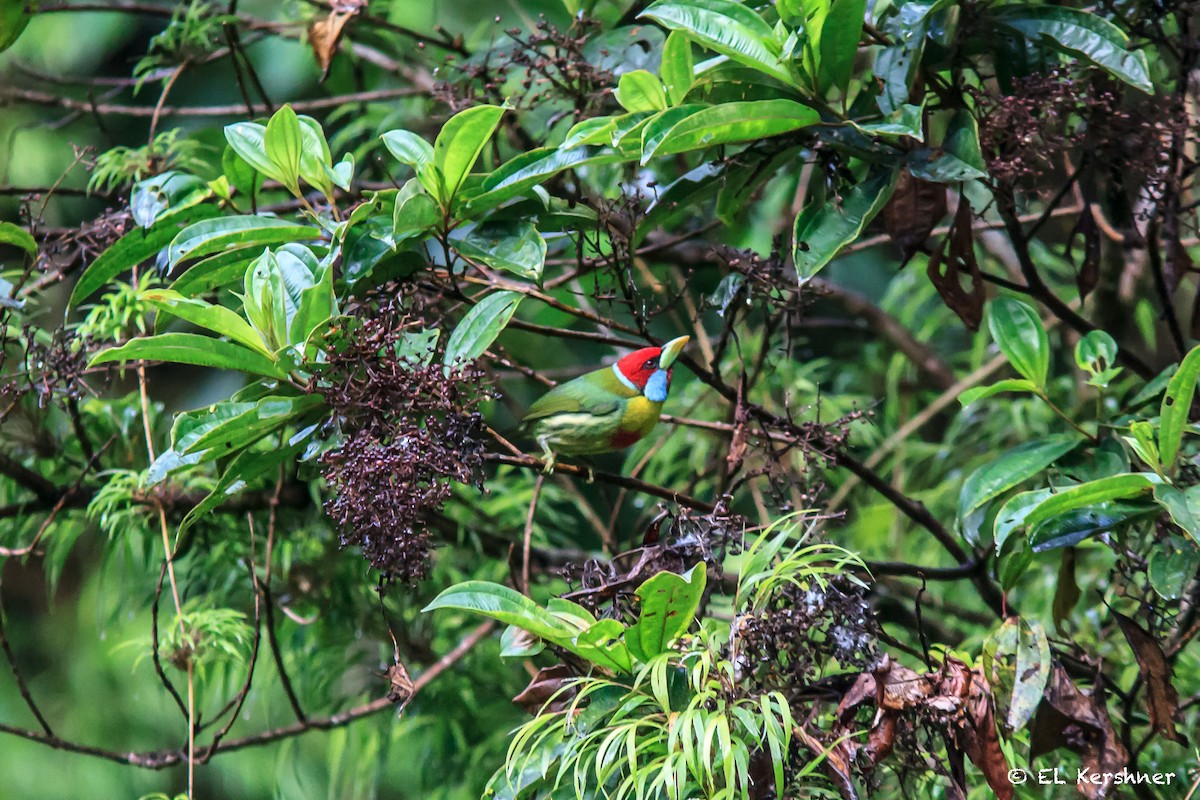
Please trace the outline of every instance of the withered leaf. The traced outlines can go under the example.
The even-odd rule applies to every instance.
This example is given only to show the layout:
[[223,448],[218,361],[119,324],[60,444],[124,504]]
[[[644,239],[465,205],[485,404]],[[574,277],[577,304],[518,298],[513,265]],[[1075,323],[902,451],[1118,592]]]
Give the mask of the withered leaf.
[[892,196],[882,212],[883,223],[887,233],[900,250],[904,264],[921,248],[939,221],[945,216],[947,208],[945,186],[913,177],[905,168],[900,174]]
[[[984,287],[978,264],[975,258],[971,208],[965,197],[960,197],[952,228],[945,241],[935,249],[928,262],[927,274],[944,302],[963,322],[972,331],[978,330],[981,322],[985,297]],[[962,281],[964,277],[969,280],[970,289],[964,289]]]
[[513,698],[514,703],[533,715],[562,712],[574,697],[574,690],[561,691],[572,678],[572,673],[566,665],[560,664],[540,669],[523,691]]
[[1146,685],[1151,727],[1169,740],[1186,745],[1188,740],[1176,728],[1174,717],[1178,710],[1178,694],[1172,683],[1172,670],[1159,643],[1134,620],[1114,611],[1113,615],[1134,652],[1142,678]]
[[1031,726],[1030,760],[1061,747],[1079,753],[1082,767],[1077,788],[1080,793],[1093,800],[1110,796],[1114,783],[1112,776],[1128,765],[1129,755],[1114,729],[1105,705],[1102,691],[1098,686],[1090,695],[1082,692],[1074,685],[1060,664],[1055,663],[1041,704]]
[[388,670],[385,676],[389,682],[389,689],[387,695],[388,700],[395,704],[400,704],[405,702],[413,695],[414,685],[404,665],[397,660]]
[[847,800],[858,800],[859,796],[849,769],[855,758],[856,746],[850,738],[843,738],[831,747],[814,736],[802,725],[798,725],[793,729],[804,745],[818,757],[824,755],[822,766],[842,795]]
[[321,82],[327,77],[345,26],[349,19],[359,12],[365,3],[358,0],[350,0],[346,2],[336,2],[332,4],[332,10],[326,17],[313,21],[308,28],[308,38],[318,64],[322,71]]

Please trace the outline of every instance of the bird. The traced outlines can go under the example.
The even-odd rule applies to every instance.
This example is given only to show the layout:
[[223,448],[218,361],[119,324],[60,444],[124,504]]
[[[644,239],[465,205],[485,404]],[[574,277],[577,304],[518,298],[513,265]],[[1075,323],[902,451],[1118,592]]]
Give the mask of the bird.
[[659,347],[648,347],[631,352],[612,364],[558,385],[534,402],[521,421],[521,429],[535,440],[545,456],[544,473],[554,470],[558,455],[592,455],[624,449],[639,441],[651,432],[657,423],[671,383],[672,366],[689,340],[690,336],[680,336]]

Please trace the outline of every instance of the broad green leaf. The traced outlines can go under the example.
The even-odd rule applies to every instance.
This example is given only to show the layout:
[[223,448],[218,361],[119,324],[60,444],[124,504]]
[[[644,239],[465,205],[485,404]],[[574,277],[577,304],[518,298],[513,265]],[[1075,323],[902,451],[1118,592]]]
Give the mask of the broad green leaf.
[[540,280],[545,262],[547,248],[545,240],[530,222],[505,222],[485,222],[468,231],[462,238],[452,242],[455,249],[465,257],[479,260],[490,266],[536,281]]
[[675,126],[688,117],[708,107],[701,104],[688,104],[674,107],[657,114],[645,121],[640,130],[641,142],[641,163],[646,164],[654,155],[656,150],[663,140]]
[[1030,513],[1045,500],[1053,495],[1054,490],[1048,488],[1019,493],[1010,498],[1002,504],[995,517],[993,531],[993,537],[997,554],[1001,553],[1003,546],[1011,534],[1024,525]]
[[37,3],[24,0],[3,0],[0,4],[0,52],[4,51],[15,43],[27,26],[37,8]]
[[866,134],[875,137],[907,137],[924,142],[923,117],[924,104],[916,105],[906,103],[902,105],[884,121],[875,123],[851,123],[856,128]]
[[206,454],[214,458],[221,454],[194,453],[185,455],[190,445],[204,434],[253,407],[250,402],[222,401],[207,407],[177,414],[172,425],[171,434],[171,447],[160,453],[147,470],[146,480],[149,485],[154,485],[162,481],[171,473],[201,462]]
[[337,312],[337,306],[334,294],[332,267],[327,265],[321,269],[317,281],[312,285],[301,290],[298,308],[289,325],[289,338],[291,344],[302,348],[312,335],[324,323],[333,317]]
[[1129,39],[1123,31],[1106,19],[1091,13],[1062,6],[1013,4],[992,9],[991,14],[1000,27],[1017,33],[1034,43],[1046,46],[1098,66],[1117,78],[1148,94],[1153,94],[1154,88],[1150,78],[1148,61],[1145,52],[1129,50]]
[[542,148],[528,151],[507,162],[483,180],[481,193],[466,200],[465,213],[476,215],[491,209],[508,200],[527,193],[531,189],[564,170],[611,157],[601,155],[597,148],[582,146],[563,150],[556,148]]
[[979,141],[978,123],[973,114],[965,109],[959,109],[951,119],[943,143],[944,151],[982,176],[987,176],[987,167],[983,157]]
[[675,30],[667,38],[663,49],[659,75],[666,91],[667,97],[671,105],[678,105],[682,103],[692,85],[694,78],[694,63],[691,44],[682,31]]
[[500,642],[501,646],[500,656],[507,658],[528,658],[539,654],[545,650],[545,640],[532,636],[517,626],[509,625],[502,634]]
[[505,586],[485,581],[472,580],[461,583],[444,590],[422,610],[428,612],[439,609],[455,609],[479,614],[507,625],[512,625],[554,643],[571,640],[576,634],[576,630],[527,597]]
[[1136,518],[1153,513],[1154,507],[1139,503],[1133,503],[1116,500],[1107,500],[1086,507],[1070,510],[1046,520],[1031,528],[1028,542],[1033,553],[1039,553],[1054,549],[1074,546],[1080,542],[1097,534],[1110,532],[1115,528]]
[[266,156],[275,168],[277,180],[294,193],[298,193],[299,180],[304,143],[300,122],[290,105],[285,104],[272,115],[266,126],[263,143]]
[[1161,458],[1157,446],[1155,425],[1145,420],[1136,420],[1130,424],[1130,436],[1122,437],[1140,459],[1148,466],[1156,471],[1160,469],[1160,462]]
[[866,226],[888,201],[895,187],[897,172],[891,169],[877,169],[845,194],[839,203],[836,199],[806,205],[795,220],[793,238],[794,260],[801,283],[808,281],[839,254],[842,248],[856,240]]
[[791,100],[770,100],[727,103],[697,111],[681,119],[657,142],[657,146],[642,154],[643,164],[655,155],[664,156],[718,145],[754,141],[786,133],[816,124],[820,121],[820,114],[813,109]]
[[846,94],[851,78],[866,11],[866,0],[832,0],[828,13],[821,24],[819,46],[819,69],[816,74],[818,91],[823,92],[830,86],[837,89],[842,95]]
[[238,344],[196,334],[180,333],[167,333],[154,336],[133,339],[118,347],[106,349],[92,358],[88,365],[137,360],[159,361],[186,364],[238,371],[276,379],[287,378],[287,371],[277,362],[257,351],[249,349]]
[[665,225],[676,216],[693,212],[699,203],[716,193],[725,185],[726,171],[720,164],[706,163],[686,173],[664,188],[658,191],[654,201],[639,222],[634,239],[635,245],[651,232]]
[[1200,550],[1195,543],[1195,538],[1188,543],[1172,537],[1167,541],[1156,545],[1149,555],[1147,573],[1151,587],[1162,598],[1169,601],[1177,600],[1184,596],[1186,588],[1195,577],[1200,567]]
[[1105,388],[1122,369],[1115,367],[1118,351],[1118,347],[1112,336],[1105,331],[1094,330],[1081,337],[1076,345],[1074,353],[1077,366],[1090,374],[1089,384]]
[[995,497],[1032,478],[1083,442],[1077,437],[1062,436],[1027,442],[1009,450],[995,460],[977,469],[964,482],[959,496],[958,513],[960,521]]
[[255,258],[245,250],[237,250],[204,258],[188,268],[171,284],[170,288],[185,296],[196,296],[235,283],[240,283],[249,265]]
[[[393,225],[391,241],[393,247],[399,243],[430,231],[442,221],[442,214],[435,201],[429,194],[422,192],[405,194],[403,189],[396,199],[393,215]],[[406,184],[405,189],[411,184]]]
[[780,61],[779,46],[771,26],[748,6],[736,0],[659,0],[639,15],[656,21],[671,30],[682,30],[699,44],[742,64],[752,67],[791,86],[796,86],[794,77]]
[[1190,414],[1197,382],[1200,377],[1200,345],[1187,353],[1167,385],[1161,405],[1160,416],[1159,451],[1164,472],[1169,473],[1173,471],[1181,445],[1183,432]]
[[598,145],[605,144],[611,141],[611,133],[619,116],[606,116],[604,117],[592,117],[584,119],[572,126],[568,131],[563,141],[558,147],[558,151],[565,151],[585,145]]
[[632,661],[629,647],[619,638],[627,630],[618,620],[609,618],[597,621],[576,635],[570,645],[563,645],[564,647],[596,664],[619,673],[630,673],[632,669]]
[[114,278],[154,256],[165,247],[190,223],[217,216],[221,211],[213,205],[200,205],[175,214],[171,214],[155,223],[150,229],[136,229],[127,234],[110,246],[86,268],[73,289],[68,305],[73,308]]
[[450,205],[496,128],[505,111],[503,107],[488,105],[481,105],[470,108],[455,115],[445,123],[434,144],[434,164],[440,172],[445,184],[445,195],[439,198],[444,206]]
[[0,245],[9,245],[17,247],[23,250],[31,257],[36,257],[38,248],[35,240],[26,230],[10,222],[0,221]]
[[207,430],[188,444],[182,452],[185,456],[212,450],[214,457],[232,453],[249,446],[268,435],[292,423],[299,423],[313,412],[325,409],[324,400],[318,395],[306,395],[297,397],[269,396],[249,405],[242,412]]
[[660,572],[642,584],[636,591],[641,607],[637,622],[626,631],[625,640],[632,654],[642,662],[647,662],[667,649],[671,643],[691,625],[705,589],[707,575],[706,566],[702,561],[682,575],[669,572]]
[[1047,334],[1042,322],[1033,309],[1023,302],[1007,297],[999,297],[992,301],[988,323],[992,337],[1015,370],[1040,389],[1045,387],[1048,373],[1050,353]]
[[1029,722],[1041,701],[1051,668],[1051,653],[1044,629],[1036,622],[1013,616],[1007,618],[999,629],[990,635],[983,648],[985,675],[997,688],[998,698],[1007,698],[1005,721],[1010,732],[1017,732]]
[[1190,537],[1193,544],[1200,544],[1200,486],[1194,486],[1184,490],[1168,484],[1159,484],[1154,487],[1154,499],[1167,511],[1172,521]]
[[1037,393],[1038,387],[1033,382],[1023,379],[1004,379],[988,386],[978,387],[965,391],[959,395],[959,400],[962,405],[966,406],[978,400],[993,396],[1005,392]]
[[406,130],[392,130],[382,135],[382,139],[387,149],[398,161],[415,169],[433,162],[434,154],[433,146],[424,139]]
[[[231,150],[255,172],[284,184],[284,174],[267,155],[265,143],[266,127],[260,124],[251,122],[240,122],[226,126],[224,130],[226,140]],[[243,185],[245,178],[238,175],[236,162],[232,161],[227,165],[223,158],[223,167],[229,181],[243,191],[250,192],[253,187],[254,180],[250,180],[250,185]]]
[[202,220],[193,224],[178,233],[170,243],[168,254],[168,262],[170,270],[183,261],[197,259],[234,250],[265,247],[291,242],[301,242],[320,239],[321,229],[308,225],[299,224],[273,217],[246,215]]
[[252,349],[257,350],[267,357],[272,357],[258,332],[242,317],[233,311],[223,306],[210,304],[201,300],[188,298],[175,291],[169,290],[151,290],[142,295],[144,299],[164,314],[176,317],[223,336]]
[[244,450],[234,457],[211,492],[184,517],[179,529],[180,539],[198,521],[210,512],[245,489],[253,481],[277,474],[280,467],[291,462],[305,450],[308,444],[308,437],[297,437],[283,446],[262,451]]
[[1150,494],[1161,481],[1157,476],[1149,473],[1129,473],[1100,479],[1060,490],[1045,499],[1029,512],[1024,523],[1032,528],[1056,516],[1114,500],[1122,500]]
[[204,180],[196,176],[174,171],[169,171],[137,183],[131,193],[130,210],[135,222],[144,228],[148,228],[170,211],[177,211],[196,205],[211,196],[211,191]]
[[297,117],[300,126],[301,138],[301,154],[299,170],[300,177],[311,186],[319,189],[327,198],[331,198],[333,186],[332,175],[332,156],[323,130],[318,122],[310,116],[301,115]]
[[454,367],[476,359],[484,353],[511,319],[524,295],[514,291],[503,290],[494,292],[486,296],[467,313],[454,329],[447,343],[443,362],[449,367]]
[[666,109],[668,105],[667,98],[662,82],[655,76],[646,70],[633,70],[620,76],[615,96],[617,101],[627,112],[658,111]]

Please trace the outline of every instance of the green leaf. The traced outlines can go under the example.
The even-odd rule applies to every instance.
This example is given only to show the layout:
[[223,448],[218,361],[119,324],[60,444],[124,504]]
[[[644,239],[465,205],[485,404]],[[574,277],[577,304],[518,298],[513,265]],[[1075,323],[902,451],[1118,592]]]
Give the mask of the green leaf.
[[526,152],[507,162],[488,176],[482,183],[482,193],[467,199],[465,209],[468,214],[480,214],[514,197],[520,196],[562,171],[606,158],[600,155],[596,148],[583,146],[568,149],[540,148]]
[[655,76],[646,70],[633,70],[620,76],[615,96],[618,103],[628,112],[657,111],[666,109],[668,105],[667,98],[662,82]]
[[1181,446],[1183,432],[1190,414],[1197,382],[1200,377],[1200,345],[1187,353],[1167,385],[1161,405],[1160,415],[1159,450],[1163,469],[1166,474],[1172,472]]
[[1193,542],[1182,542],[1173,536],[1166,542],[1157,544],[1149,556],[1147,573],[1151,587],[1165,600],[1174,601],[1183,597],[1187,586],[1195,577],[1200,566],[1200,551]]
[[443,362],[449,367],[454,367],[476,359],[486,351],[510,320],[523,297],[519,292],[505,290],[491,293],[472,308],[456,326],[447,343]]
[[759,140],[786,133],[816,124],[820,121],[820,114],[813,109],[791,100],[769,100],[726,103],[697,111],[680,120],[647,152],[643,152],[642,163],[646,163],[653,155],[664,156],[719,145]]
[[958,399],[962,405],[966,406],[978,400],[993,396],[1005,392],[1017,392],[1036,393],[1039,389],[1033,382],[1023,379],[1004,379],[988,386],[978,387],[962,392]]
[[382,135],[382,139],[387,149],[398,161],[415,169],[422,166],[433,163],[434,153],[433,146],[424,139],[411,132],[404,130],[392,130]]
[[681,30],[699,44],[777,79],[790,86],[797,86],[794,77],[780,61],[778,44],[769,24],[749,7],[735,0],[659,0],[640,15],[656,21],[671,30]]
[[242,280],[248,265],[255,259],[243,250],[237,250],[204,258],[188,268],[171,284],[170,288],[185,296],[197,296]]
[[1054,490],[1049,488],[1019,493],[1005,501],[997,512],[994,521],[993,536],[996,552],[1000,554],[1003,546],[1011,534],[1024,525],[1030,513],[1039,505],[1054,494]]
[[642,662],[647,662],[667,649],[671,643],[691,625],[705,589],[707,574],[706,566],[702,561],[681,575],[670,572],[659,572],[641,585],[636,593],[642,607],[637,622],[626,631],[625,640],[630,652]]
[[619,639],[626,629],[618,620],[609,618],[597,621],[575,636],[570,645],[562,645],[573,652],[605,668],[626,674],[632,672],[632,661],[629,647]]
[[333,188],[332,173],[333,164],[330,149],[320,124],[312,117],[301,115],[297,117],[300,127],[302,147],[299,170],[299,174],[309,185],[319,189],[326,197],[332,199]]
[[823,92],[825,87],[832,86],[845,95],[851,78],[866,11],[866,0],[833,0],[828,13],[821,25],[819,45],[820,67],[816,75],[819,91]]
[[1083,509],[1109,501],[1127,499],[1149,494],[1162,482],[1156,475],[1145,473],[1129,473],[1096,480],[1063,489],[1048,497],[1031,510],[1024,521],[1031,529],[1054,517],[1073,511]]
[[263,143],[266,156],[275,169],[276,179],[296,195],[299,191],[299,181],[304,144],[303,134],[299,120],[290,105],[285,104],[272,115],[266,126]]
[[210,304],[201,300],[188,298],[175,291],[169,290],[153,290],[143,293],[142,297],[161,312],[176,317],[223,336],[227,336],[233,341],[260,352],[267,357],[272,357],[258,332],[242,317],[224,306]]
[[657,148],[674,127],[689,116],[707,108],[707,106],[700,104],[684,104],[656,114],[643,123],[640,135],[641,163],[645,164],[653,157]]
[[858,130],[872,137],[907,137],[924,142],[923,117],[924,104],[917,105],[905,103],[882,122],[862,124],[851,122]]
[[505,624],[512,625],[554,643],[571,640],[577,633],[576,629],[552,614],[527,597],[505,586],[485,581],[471,580],[450,587],[442,592],[424,608],[423,613],[439,609],[454,609],[476,613]]
[[1161,484],[1154,487],[1154,499],[1167,511],[1172,521],[1189,536],[1194,544],[1200,544],[1200,486],[1194,486],[1184,490],[1168,484]]
[[308,341],[312,334],[337,313],[337,306],[334,294],[333,279],[333,268],[327,264],[321,269],[318,279],[313,285],[301,289],[298,307],[289,324],[289,340],[291,344],[302,348]]
[[[241,122],[226,126],[224,130],[226,140],[231,150],[255,172],[281,183],[285,183],[283,173],[268,156],[265,145],[266,127],[260,124],[249,122]],[[246,186],[246,179],[238,175],[236,161],[232,160],[227,164],[223,158],[223,168],[229,181],[240,189],[249,193],[253,188],[253,180]]]
[[897,170],[877,168],[842,197],[840,202],[834,200],[806,205],[795,220],[793,240],[795,264],[801,283],[808,281],[839,254],[842,248],[856,240],[866,226],[889,200],[898,176]]
[[1006,721],[1009,732],[1017,732],[1029,722],[1041,701],[1050,674],[1051,658],[1049,643],[1044,630],[1039,623],[1012,616],[1006,619],[1000,628],[990,636],[983,646],[985,674],[999,689],[998,694],[1009,696]]
[[434,164],[442,175],[445,185],[445,195],[439,198],[443,206],[450,206],[486,144],[490,139],[505,111],[503,107],[488,105],[479,105],[458,113],[445,123],[434,144]]
[[287,371],[277,362],[259,352],[249,349],[238,344],[196,334],[178,333],[167,333],[160,335],[133,339],[120,346],[102,351],[91,359],[89,366],[104,363],[138,360],[160,361],[210,367],[244,372],[276,379],[287,378]]
[[36,257],[38,249],[35,239],[24,229],[10,222],[0,221],[0,245],[9,245],[17,247],[23,250],[31,257]]
[[694,80],[694,65],[691,43],[681,31],[675,30],[668,36],[663,48],[659,72],[659,76],[665,88],[667,97],[671,105],[678,105],[683,102]]
[[234,457],[211,492],[185,516],[180,525],[179,532],[180,539],[197,522],[213,510],[245,489],[251,482],[277,473],[281,466],[290,462],[303,452],[308,444],[308,437],[297,437],[282,447],[259,451],[245,450]]
[[1017,33],[1030,41],[1083,60],[1105,70],[1115,77],[1148,94],[1153,94],[1154,88],[1149,75],[1149,65],[1144,51],[1129,51],[1129,38],[1120,28],[1100,16],[1068,7],[1047,5],[1007,5],[992,9],[991,14],[1000,27]]
[[1011,449],[998,458],[974,471],[964,482],[959,496],[958,515],[960,522],[966,519],[969,515],[992,499],[1033,477],[1080,444],[1082,440],[1077,437],[1061,436],[1047,439],[1030,441]]
[[290,424],[299,423],[307,417],[311,420],[312,412],[325,410],[324,400],[317,394],[297,397],[268,396],[252,404],[236,404],[249,406],[239,413],[210,428],[193,440],[181,451],[184,456],[211,451],[214,457],[230,454],[247,447]]
[[1048,372],[1050,355],[1047,333],[1040,319],[1032,308],[1023,302],[1007,297],[999,297],[992,301],[989,317],[989,329],[993,338],[1014,369],[1040,389],[1045,388]]
[[148,228],[169,211],[176,211],[196,205],[211,196],[211,191],[204,180],[196,176],[173,171],[169,171],[137,183],[132,192],[130,202],[130,210],[135,222],[144,228]]
[[452,242],[455,249],[465,257],[479,260],[491,267],[504,270],[528,279],[540,281],[544,266],[547,249],[545,240],[530,222],[485,222],[468,231],[462,238]]
[[118,240],[107,249],[86,268],[73,289],[68,305],[73,308],[114,278],[154,256],[174,239],[186,224],[219,215],[221,211],[214,206],[200,205],[159,220],[149,229],[135,229]]
[[1081,337],[1076,345],[1074,353],[1077,366],[1092,375],[1088,384],[1105,388],[1109,383],[1121,370],[1114,366],[1119,348],[1112,336],[1103,330],[1094,330]]
[[965,165],[980,176],[986,176],[987,172],[986,162],[983,157],[979,141],[978,121],[967,109],[959,109],[951,119],[943,143],[943,148],[946,153]]
[[1071,510],[1040,523],[1030,531],[1029,542],[1032,552],[1039,553],[1053,549],[1073,546],[1095,534],[1110,532],[1115,528],[1136,518],[1153,512],[1153,506],[1116,501],[1104,501],[1086,507]]
[[321,235],[321,229],[308,225],[299,224],[273,217],[245,215],[204,220],[193,224],[178,233],[170,243],[168,254],[169,269],[173,269],[180,263],[234,250],[266,247],[285,243],[318,240]]

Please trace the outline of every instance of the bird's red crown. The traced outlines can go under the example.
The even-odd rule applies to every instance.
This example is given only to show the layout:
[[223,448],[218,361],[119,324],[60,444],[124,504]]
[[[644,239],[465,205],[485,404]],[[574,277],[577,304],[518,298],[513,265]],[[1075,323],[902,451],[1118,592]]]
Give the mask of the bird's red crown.
[[[628,354],[617,362],[617,367],[625,377],[639,389],[644,389],[651,376],[659,369],[659,363],[662,352],[662,347],[646,347]],[[668,384],[671,376],[671,370],[667,370]]]

